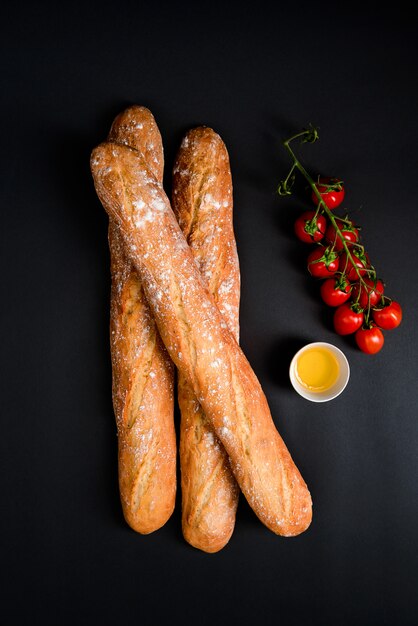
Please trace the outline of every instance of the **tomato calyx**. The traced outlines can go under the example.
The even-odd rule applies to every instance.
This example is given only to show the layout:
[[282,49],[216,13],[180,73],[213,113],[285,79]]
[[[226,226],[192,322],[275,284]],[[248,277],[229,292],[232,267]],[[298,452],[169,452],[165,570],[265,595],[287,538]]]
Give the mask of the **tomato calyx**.
[[320,193],[329,193],[332,191],[343,191],[343,181],[335,178],[322,177],[318,177],[317,187]]
[[341,273],[341,275],[336,277],[335,279],[335,283],[334,287],[336,290],[347,291],[350,286],[351,288],[351,283],[347,279],[345,275]]
[[307,262],[307,267],[310,274],[316,278],[328,278],[333,275],[338,271],[339,263],[339,258],[335,251],[330,246],[324,248],[321,243],[320,247],[316,248],[308,255]]
[[315,235],[318,229],[318,219],[315,217],[311,218],[313,219],[306,221],[304,229],[306,233],[312,236]]
[[340,335],[346,335],[354,333],[361,327],[364,321],[364,312],[355,305],[346,302],[340,305],[334,312],[333,321],[335,331]]
[[320,293],[323,300],[328,306],[336,307],[345,302],[351,297],[352,284],[345,280],[345,277],[335,275],[332,277],[327,279],[321,284]]
[[348,213],[345,213],[344,217],[342,218],[336,218],[336,221],[341,222],[343,225],[344,230],[350,231],[356,233],[361,230],[361,226],[354,223],[349,217]]
[[312,201],[317,205],[321,202],[331,210],[335,208],[341,204],[344,198],[345,192],[343,181],[335,177],[323,176],[318,175],[316,183],[313,183],[311,197]]
[[321,257],[319,257],[311,261],[312,264],[323,262],[328,269],[332,263],[338,258],[338,254],[330,247],[329,246],[325,248],[324,247],[324,251]]
[[320,241],[324,236],[327,222],[325,217],[319,211],[309,210],[299,215],[299,216],[294,223],[294,233],[298,239],[305,243],[311,244]]
[[352,302],[350,305],[351,310],[355,313],[364,313],[364,309],[360,304],[359,302]]

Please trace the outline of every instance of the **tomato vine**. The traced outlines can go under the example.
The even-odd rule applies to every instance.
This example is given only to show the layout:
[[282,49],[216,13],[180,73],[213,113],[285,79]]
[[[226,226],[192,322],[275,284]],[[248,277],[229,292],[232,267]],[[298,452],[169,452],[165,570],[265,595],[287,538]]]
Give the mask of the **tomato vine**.
[[[400,324],[402,317],[402,310],[399,304],[383,295],[384,284],[377,276],[376,270],[371,263],[359,236],[360,226],[353,224],[348,215],[335,217],[333,210],[339,206],[344,198],[345,190],[344,183],[341,179],[319,176],[315,179],[306,169],[290,145],[299,139],[300,144],[316,142],[319,138],[318,129],[311,125],[282,142],[292,161],[292,165],[286,177],[278,183],[277,191],[280,196],[290,196],[298,173],[307,181],[310,189],[311,200],[317,208],[310,211],[305,210],[295,223],[295,234],[302,242],[324,247],[311,253],[308,258],[308,269],[312,275],[318,278],[326,278],[328,285],[320,291],[324,301],[331,306],[336,306],[341,299],[351,299],[350,303],[340,304],[334,314],[334,327],[337,333],[344,334],[356,333],[356,343],[363,352],[375,353],[380,350],[384,342],[381,328],[388,329],[394,328]],[[328,283],[330,274],[334,275],[335,281],[334,290]],[[349,319],[353,320],[356,315],[357,325],[350,324]],[[326,232],[324,226],[324,218],[327,224]],[[361,316],[361,327],[357,326]],[[324,236],[327,246],[322,243]],[[374,345],[369,338],[373,337]]]

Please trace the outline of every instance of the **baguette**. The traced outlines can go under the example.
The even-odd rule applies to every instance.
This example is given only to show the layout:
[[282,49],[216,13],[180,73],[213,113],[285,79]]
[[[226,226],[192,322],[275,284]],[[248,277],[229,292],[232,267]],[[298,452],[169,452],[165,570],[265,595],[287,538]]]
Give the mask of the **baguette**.
[[163,341],[172,360],[191,386],[212,427],[226,449],[235,478],[253,510],[262,522],[275,533],[286,536],[296,535],[306,530],[312,519],[312,505],[309,491],[273,422],[267,401],[257,378],[219,311],[202,277],[161,185],[150,172],[140,152],[106,141],[94,149],[91,156],[91,169],[97,194],[109,216],[119,225],[129,255],[142,280],[145,292]]
[[[173,512],[176,492],[176,443],[174,427],[173,365],[161,341],[146,299],[139,276],[125,252],[122,238],[114,221],[109,221],[109,238],[111,273],[111,308],[110,313],[112,376],[112,394],[118,434],[118,463],[119,485],[123,514],[128,524],[138,533],[147,534],[163,526]],[[164,164],[161,136],[152,114],[144,107],[132,106],[116,117],[109,132],[109,140],[131,146],[144,155],[150,168],[157,180],[162,181]]]
[[[240,279],[238,259],[232,223],[232,184],[228,153],[222,140],[211,128],[199,127],[189,131],[184,137],[177,155],[173,171],[172,207],[203,277],[225,321],[237,340],[239,335],[239,317]],[[193,546],[207,552],[216,552],[223,548],[229,540],[234,529],[239,490],[231,470],[226,451],[214,433],[186,378],[180,371],[178,379],[178,399],[181,413],[180,430],[180,456],[182,503],[182,528],[185,539]]]

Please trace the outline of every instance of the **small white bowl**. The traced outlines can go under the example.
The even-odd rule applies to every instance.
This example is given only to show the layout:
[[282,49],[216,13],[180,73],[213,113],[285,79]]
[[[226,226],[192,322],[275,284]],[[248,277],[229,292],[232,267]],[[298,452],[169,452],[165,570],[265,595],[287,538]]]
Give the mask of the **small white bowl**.
[[[333,399],[342,393],[348,382],[350,375],[350,368],[347,358],[341,350],[332,344],[324,342],[313,342],[302,347],[294,356],[290,364],[289,373],[291,383],[297,393],[306,399],[315,402],[325,402]],[[304,351],[316,347],[321,347],[326,348],[331,351],[338,361],[339,371],[338,377],[334,384],[328,390],[321,392],[312,392],[305,388],[298,380],[296,374],[296,364],[298,359]]]

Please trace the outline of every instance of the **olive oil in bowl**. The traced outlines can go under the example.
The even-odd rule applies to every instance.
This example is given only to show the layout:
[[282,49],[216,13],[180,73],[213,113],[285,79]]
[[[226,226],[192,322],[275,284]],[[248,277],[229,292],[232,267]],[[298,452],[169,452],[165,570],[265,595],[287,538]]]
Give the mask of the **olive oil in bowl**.
[[300,395],[309,400],[319,402],[331,400],[340,394],[347,384],[349,377],[349,366],[345,355],[336,346],[323,342],[315,342],[305,346],[294,355],[290,368],[290,379],[294,388]]

